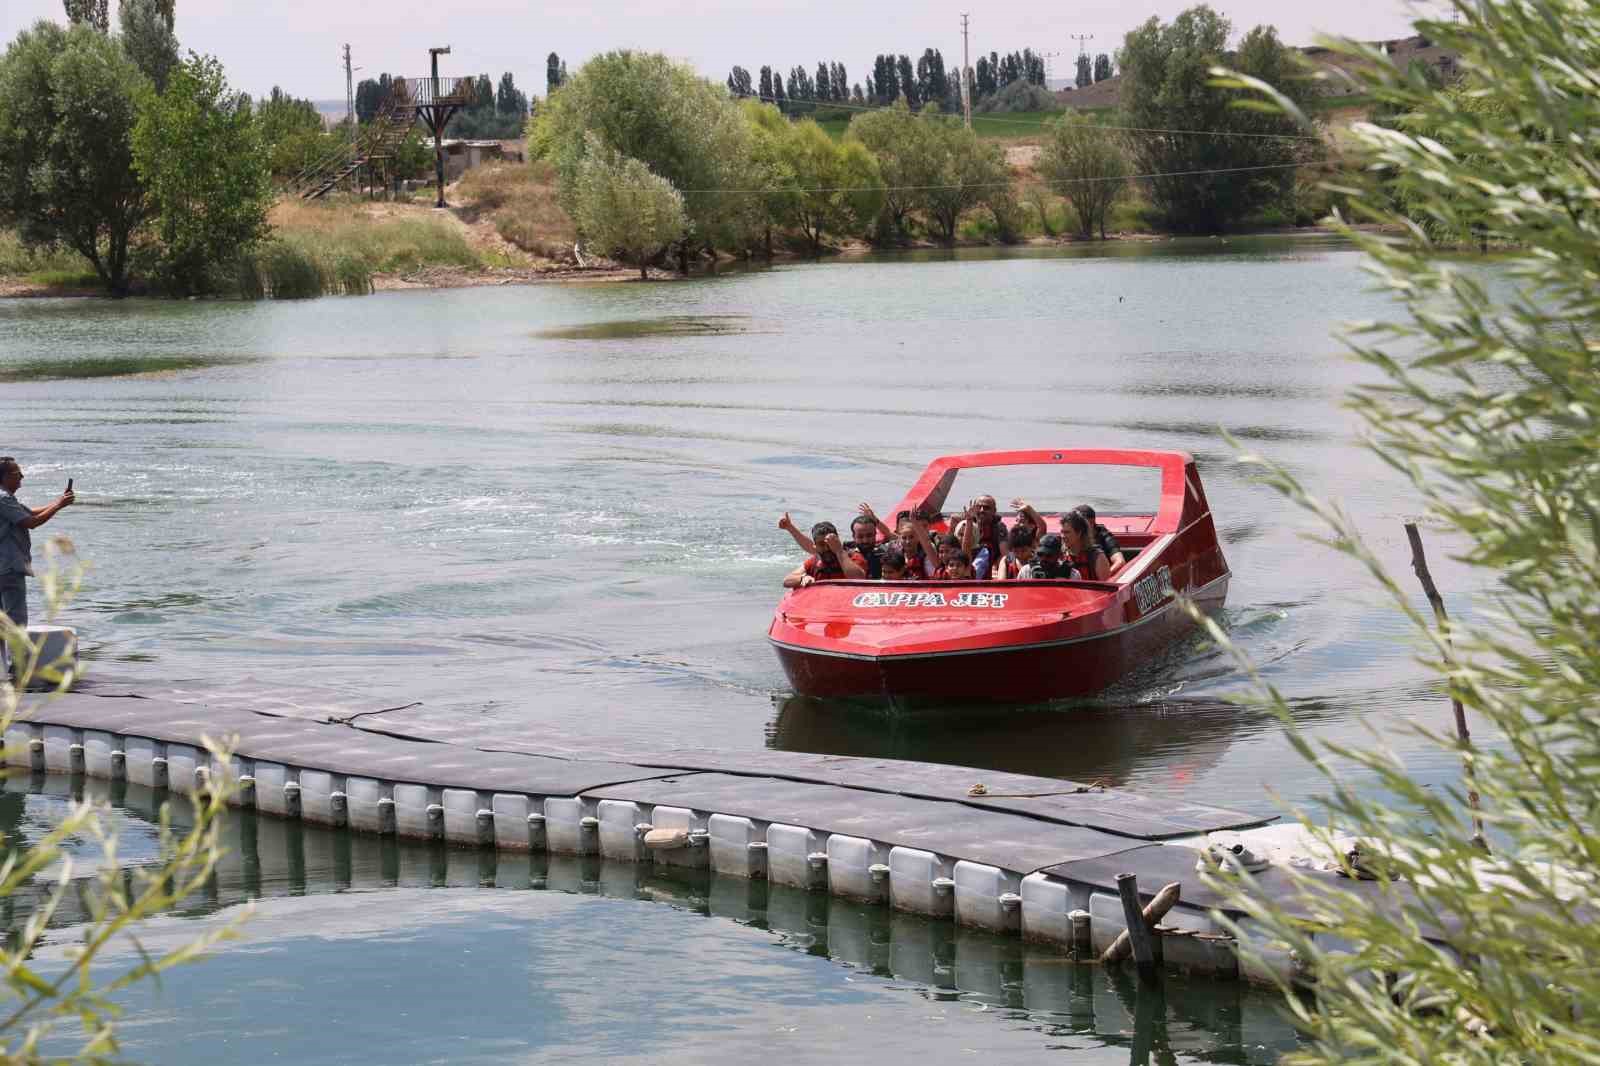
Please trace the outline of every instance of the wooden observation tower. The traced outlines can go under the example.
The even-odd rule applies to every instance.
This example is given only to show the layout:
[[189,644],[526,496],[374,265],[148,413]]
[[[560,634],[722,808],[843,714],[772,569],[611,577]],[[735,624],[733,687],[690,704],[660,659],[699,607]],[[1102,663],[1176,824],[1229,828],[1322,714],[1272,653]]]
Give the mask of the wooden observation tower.
[[476,77],[439,77],[437,56],[450,53],[450,47],[430,48],[431,69],[429,77],[397,77],[391,81],[389,94],[382,102],[375,117],[353,142],[344,142],[328,154],[310,164],[291,184],[302,199],[318,199],[343,181],[365,168],[373,178],[395,158],[416,122],[422,122],[433,135],[438,193],[436,207],[444,207],[444,158],[442,142],[445,127],[454,113],[476,102]]
[[444,159],[442,145],[442,133],[450,117],[458,110],[475,100],[475,78],[448,78],[441,81],[438,71],[438,57],[442,54],[450,54],[450,46],[429,48],[431,67],[430,77],[416,97],[417,116],[429,128],[434,140],[437,193],[436,207],[444,208]]

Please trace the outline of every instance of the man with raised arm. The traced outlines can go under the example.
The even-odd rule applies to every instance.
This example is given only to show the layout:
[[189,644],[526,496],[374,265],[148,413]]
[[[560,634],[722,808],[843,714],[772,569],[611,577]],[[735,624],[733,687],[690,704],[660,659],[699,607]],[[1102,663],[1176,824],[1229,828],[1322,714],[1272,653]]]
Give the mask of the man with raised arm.
[[52,503],[40,508],[30,508],[18,501],[15,494],[23,482],[24,474],[15,457],[3,456],[0,460],[0,609],[14,624],[26,628],[28,621],[26,578],[33,575],[30,531],[46,523],[61,510],[76,501],[71,485]]

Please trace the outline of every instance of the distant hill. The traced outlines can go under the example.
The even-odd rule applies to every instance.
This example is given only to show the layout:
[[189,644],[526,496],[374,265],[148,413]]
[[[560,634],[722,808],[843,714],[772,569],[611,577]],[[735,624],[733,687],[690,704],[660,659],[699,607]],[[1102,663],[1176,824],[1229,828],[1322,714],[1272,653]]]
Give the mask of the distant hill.
[[[1403,70],[1418,61],[1449,75],[1455,72],[1459,55],[1420,36],[1371,42],[1383,48],[1397,67]],[[1088,87],[1061,90],[1055,94],[1062,107],[1089,110],[1114,107],[1119,103],[1121,73]],[[1333,75],[1326,86],[1330,97],[1358,93],[1360,88],[1347,82],[1339,72],[1347,72],[1360,65],[1360,61],[1334,53],[1322,46],[1311,46],[1298,49],[1310,61]]]

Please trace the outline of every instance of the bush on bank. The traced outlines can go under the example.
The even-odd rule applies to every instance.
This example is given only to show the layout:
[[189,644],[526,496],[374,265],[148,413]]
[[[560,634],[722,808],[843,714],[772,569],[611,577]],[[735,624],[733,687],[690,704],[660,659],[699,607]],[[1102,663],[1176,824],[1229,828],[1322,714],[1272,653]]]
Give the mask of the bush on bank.
[[[1466,768],[1456,784],[1427,788],[1381,746],[1311,743],[1298,733],[1283,693],[1265,692],[1298,750],[1328,780],[1323,809],[1302,815],[1311,827],[1326,821],[1361,840],[1362,862],[1389,896],[1382,908],[1334,888],[1306,886],[1304,919],[1252,894],[1247,883],[1225,885],[1271,940],[1295,953],[1312,995],[1285,999],[1309,1041],[1290,1063],[1591,1063],[1600,1045],[1600,928],[1590,914],[1600,865],[1600,505],[1600,291],[1593,282],[1600,251],[1595,137],[1600,115],[1593,74],[1600,51],[1600,9],[1582,0],[1456,0],[1455,21],[1419,21],[1418,31],[1460,53],[1466,80],[1454,89],[1407,77],[1363,45],[1334,43],[1339,52],[1366,60],[1359,76],[1372,98],[1406,120],[1398,128],[1359,123],[1353,130],[1370,167],[1363,181],[1340,180],[1352,220],[1391,224],[1394,235],[1351,234],[1367,251],[1373,275],[1393,296],[1398,313],[1351,336],[1352,349],[1384,382],[1351,396],[1380,456],[1410,479],[1427,514],[1423,529],[1443,527],[1469,546],[1458,558],[1491,577],[1490,601],[1442,632],[1409,580],[1390,574],[1405,558],[1380,558],[1337,506],[1312,498],[1285,470],[1270,469],[1269,481],[1326,522],[1332,544],[1359,560],[1408,623],[1441,692],[1459,700],[1474,723],[1472,740],[1456,736],[1444,698],[1435,742]],[[1512,248],[1491,280],[1447,251],[1463,233]],[[1291,96],[1265,89],[1281,116],[1305,119]],[[1423,932],[1443,930],[1449,951],[1430,944]],[[1482,830],[1468,793],[1480,792]]]

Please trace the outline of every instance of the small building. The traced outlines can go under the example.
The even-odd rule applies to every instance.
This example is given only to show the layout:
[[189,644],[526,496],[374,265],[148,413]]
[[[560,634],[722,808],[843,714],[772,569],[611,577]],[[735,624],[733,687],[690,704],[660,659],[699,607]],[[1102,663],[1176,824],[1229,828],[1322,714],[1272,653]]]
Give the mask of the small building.
[[514,148],[508,149],[506,143],[498,140],[445,139],[440,142],[444,153],[445,175],[447,183],[455,181],[467,171],[488,162],[508,161],[523,162],[523,153]]

